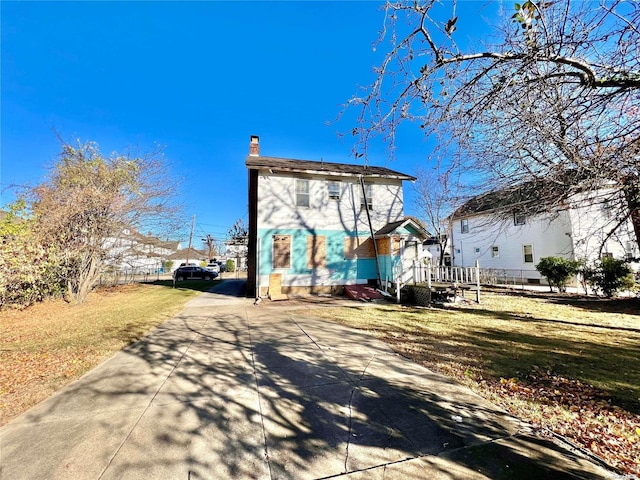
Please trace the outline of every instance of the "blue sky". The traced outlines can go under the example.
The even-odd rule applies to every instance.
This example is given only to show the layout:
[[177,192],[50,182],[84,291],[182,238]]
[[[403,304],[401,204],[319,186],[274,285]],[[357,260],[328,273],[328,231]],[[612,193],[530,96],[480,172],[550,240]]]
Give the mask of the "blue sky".
[[[183,231],[174,237],[186,241],[192,215],[196,215],[195,239],[210,234],[222,241],[236,218],[247,218],[247,176],[244,164],[251,134],[260,135],[261,154],[282,157],[356,163],[350,155],[351,138],[339,139],[336,133],[354,128],[352,114],[333,124],[343,105],[362,86],[373,81],[373,67],[381,61],[383,51],[372,48],[383,22],[382,2],[118,2],[1,2],[1,207],[15,199],[11,185],[35,185],[41,181],[60,149],[54,129],[66,140],[96,141],[104,154],[134,146],[149,151],[156,144],[164,145],[174,178],[181,181],[180,191],[186,207]],[[369,162],[411,174],[424,162],[428,147],[417,128],[400,142],[396,160],[389,162],[382,150],[373,152]],[[406,213],[412,214],[411,187],[405,184]],[[465,2],[466,8],[477,8],[480,3]]]

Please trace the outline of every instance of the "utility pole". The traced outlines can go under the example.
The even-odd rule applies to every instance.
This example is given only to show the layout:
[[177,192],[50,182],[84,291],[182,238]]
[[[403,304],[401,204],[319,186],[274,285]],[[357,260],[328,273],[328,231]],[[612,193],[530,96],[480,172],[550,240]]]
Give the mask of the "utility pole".
[[192,218],[192,223],[190,233],[189,241],[186,258],[186,263],[188,267],[189,261],[189,257],[192,246],[192,241],[193,233],[195,222],[195,213]]
[[201,239],[207,245],[208,249],[208,260],[210,261],[216,256],[215,247],[215,239],[209,234],[207,234],[206,237]]

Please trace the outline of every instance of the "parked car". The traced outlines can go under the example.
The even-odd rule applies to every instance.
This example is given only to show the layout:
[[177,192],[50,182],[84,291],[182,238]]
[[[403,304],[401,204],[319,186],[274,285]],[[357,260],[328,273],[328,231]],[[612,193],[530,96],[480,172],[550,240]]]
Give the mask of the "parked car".
[[207,266],[203,267],[206,269],[217,274],[219,274],[221,270],[218,263],[216,262],[210,262]]
[[221,274],[223,272],[226,272],[226,263],[222,261],[220,261],[218,263]]
[[180,267],[176,269],[173,275],[174,279],[177,281],[189,280],[193,279],[206,280],[212,280],[218,276],[218,273],[210,271],[204,268],[195,266],[186,266],[184,267]]

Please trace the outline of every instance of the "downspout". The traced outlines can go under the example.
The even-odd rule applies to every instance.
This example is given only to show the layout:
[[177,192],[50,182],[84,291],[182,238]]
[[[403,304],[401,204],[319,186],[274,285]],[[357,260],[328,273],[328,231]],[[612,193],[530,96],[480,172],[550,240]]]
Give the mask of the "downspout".
[[381,278],[381,271],[379,263],[379,258],[377,244],[375,238],[369,210],[368,205],[368,200],[366,196],[366,192],[364,182],[364,177],[360,174],[360,182],[365,205],[364,204],[367,215],[368,223],[373,244],[375,257],[377,278],[377,285],[380,290],[382,285]]

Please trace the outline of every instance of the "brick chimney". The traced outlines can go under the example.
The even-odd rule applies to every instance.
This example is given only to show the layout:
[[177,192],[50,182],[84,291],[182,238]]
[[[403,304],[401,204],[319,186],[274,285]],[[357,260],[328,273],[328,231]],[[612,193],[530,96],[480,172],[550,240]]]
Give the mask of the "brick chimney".
[[253,135],[250,137],[249,156],[256,156],[256,157],[260,155],[259,140],[259,136]]

